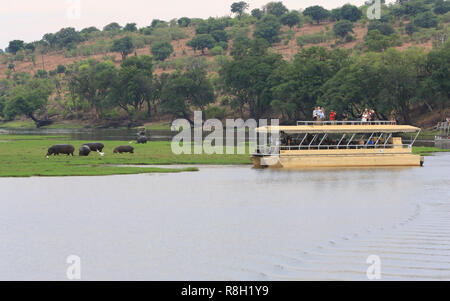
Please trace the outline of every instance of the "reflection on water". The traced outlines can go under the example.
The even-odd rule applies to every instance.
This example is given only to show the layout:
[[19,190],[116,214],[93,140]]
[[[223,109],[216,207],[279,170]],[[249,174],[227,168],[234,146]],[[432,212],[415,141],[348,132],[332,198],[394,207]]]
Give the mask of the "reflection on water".
[[382,276],[385,280],[450,279],[450,174],[450,154],[440,154],[426,159],[425,168],[288,171],[256,170],[246,166],[234,167],[203,167],[198,173],[164,174],[94,177],[0,179],[0,280],[65,280],[66,256],[76,254],[82,259],[82,280],[346,280],[366,280],[367,257],[372,254],[380,256]]

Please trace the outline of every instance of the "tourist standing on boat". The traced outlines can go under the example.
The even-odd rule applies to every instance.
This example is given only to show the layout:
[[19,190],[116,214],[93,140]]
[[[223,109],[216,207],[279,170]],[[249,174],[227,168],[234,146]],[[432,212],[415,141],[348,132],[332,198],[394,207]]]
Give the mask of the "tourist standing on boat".
[[362,113],[362,117],[361,121],[363,122],[367,122],[369,120],[370,116],[368,109],[366,108],[363,114]]
[[396,112],[394,108],[391,112],[390,117],[391,125],[395,125],[396,123]]
[[335,121],[336,119],[336,112],[333,110],[332,109],[329,116],[330,120],[331,121]]
[[319,107],[315,106],[317,107],[314,107],[313,114],[313,119],[314,121],[318,121],[319,117]]
[[324,108],[323,107],[319,109],[319,117],[321,121],[324,121],[326,117]]

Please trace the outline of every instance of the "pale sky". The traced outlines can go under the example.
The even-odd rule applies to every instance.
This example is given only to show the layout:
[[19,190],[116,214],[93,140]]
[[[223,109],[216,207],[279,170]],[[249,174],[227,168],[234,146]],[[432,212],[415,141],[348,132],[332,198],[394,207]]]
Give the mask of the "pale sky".
[[[0,49],[6,48],[9,41],[17,39],[29,42],[41,39],[45,33],[55,32],[64,27],[74,27],[78,30],[91,26],[95,26],[100,29],[112,22],[117,22],[122,26],[128,23],[137,23],[138,27],[148,26],[153,19],[169,20],[186,16],[191,18],[195,17],[202,18],[230,15],[230,7],[233,2],[238,2],[239,0],[116,0],[0,0]],[[299,9],[314,5],[321,5],[329,9],[349,3],[361,6],[366,0],[284,0],[283,3],[290,9]],[[246,0],[250,5],[250,9],[259,8],[271,1],[269,0]],[[76,7],[78,2],[80,10]]]

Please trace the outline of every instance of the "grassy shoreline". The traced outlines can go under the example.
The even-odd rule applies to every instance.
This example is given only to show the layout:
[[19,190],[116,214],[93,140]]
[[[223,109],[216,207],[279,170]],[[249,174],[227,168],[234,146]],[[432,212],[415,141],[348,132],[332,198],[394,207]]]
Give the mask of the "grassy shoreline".
[[[172,173],[197,171],[198,169],[188,165],[221,165],[250,164],[250,157],[246,155],[176,155],[171,151],[171,142],[151,142],[139,145],[135,144],[131,145],[135,148],[135,154],[113,154],[113,148],[122,145],[128,145],[128,141],[104,141],[105,147],[103,157],[94,152],[87,157],[78,157],[78,147],[90,141],[76,141],[62,136],[32,136],[10,135],[0,135],[0,177],[60,176],[94,176],[147,173]],[[63,155],[51,156],[48,160],[45,156],[49,147],[56,144],[72,144],[75,148],[75,157]],[[155,167],[136,167],[136,165],[167,165],[167,168]],[[186,165],[186,168],[171,168],[170,165]],[[131,167],[120,167],[124,165],[135,165]]]
[[[113,154],[113,148],[122,145],[128,145],[128,141],[105,141],[104,157],[94,152],[88,157],[78,157],[78,148],[87,141],[75,141],[63,136],[0,135],[0,177],[62,176],[95,176],[152,173],[173,173],[199,171],[198,169],[188,165],[243,165],[252,163],[249,155],[210,155],[206,154],[178,155],[173,154],[170,142],[162,141],[157,141],[142,145],[133,144],[136,154]],[[45,156],[49,147],[56,144],[72,144],[76,149],[74,158],[63,155],[57,156],[51,156],[48,160]],[[445,152],[450,150],[444,150],[433,147],[414,147],[412,153],[425,156],[431,155],[436,152]],[[186,165],[186,168],[171,168],[171,165]],[[139,167],[135,165],[145,165],[145,167]],[[159,167],[150,167],[157,164]],[[163,168],[160,166],[168,166]]]

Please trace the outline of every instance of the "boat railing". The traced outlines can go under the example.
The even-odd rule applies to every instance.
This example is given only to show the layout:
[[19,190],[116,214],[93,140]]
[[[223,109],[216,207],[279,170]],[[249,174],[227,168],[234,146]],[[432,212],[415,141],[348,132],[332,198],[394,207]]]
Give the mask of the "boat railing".
[[397,123],[393,121],[378,120],[376,121],[297,121],[297,126],[306,125],[310,126],[319,125],[396,125]]
[[383,150],[381,149],[398,148],[409,148],[413,147],[409,144],[379,144],[377,145],[309,145],[304,145],[298,146],[300,145],[280,146],[267,146],[263,145],[257,147],[257,154],[262,155],[272,155],[279,154],[283,150],[333,150],[356,149],[378,149]]

